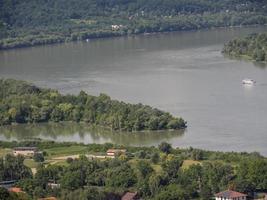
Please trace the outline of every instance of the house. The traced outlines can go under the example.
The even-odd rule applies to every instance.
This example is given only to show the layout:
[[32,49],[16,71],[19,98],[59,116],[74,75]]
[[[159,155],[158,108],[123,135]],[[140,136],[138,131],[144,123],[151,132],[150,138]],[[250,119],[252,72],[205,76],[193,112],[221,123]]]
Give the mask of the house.
[[124,25],[111,25],[111,29],[114,31],[116,31],[124,27],[122,26]]
[[115,157],[115,155],[121,154],[125,154],[126,153],[126,149],[108,149],[106,153],[107,153],[107,156],[114,157]]
[[245,194],[230,190],[228,190],[215,194],[215,199],[218,200],[245,200],[247,199],[247,195]]
[[33,156],[36,152],[37,154],[37,148],[35,147],[17,147],[13,149],[13,155],[18,156],[18,155],[29,156]]
[[137,192],[127,192],[122,196],[121,200],[139,200],[140,198],[138,196]]
[[44,198],[40,198],[37,200],[57,200],[57,198],[55,197],[48,197]]
[[53,189],[58,188],[60,188],[60,184],[53,182],[49,182],[47,183],[48,187],[49,187]]
[[8,189],[9,192],[20,193],[24,193],[21,188],[17,187],[12,187]]

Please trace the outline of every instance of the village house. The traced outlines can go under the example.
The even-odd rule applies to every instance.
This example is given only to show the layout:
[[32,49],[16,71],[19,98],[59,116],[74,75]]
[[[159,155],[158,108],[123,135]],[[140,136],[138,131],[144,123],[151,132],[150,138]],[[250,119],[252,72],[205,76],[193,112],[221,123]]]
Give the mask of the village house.
[[124,25],[111,25],[111,29],[114,31],[116,31],[124,27],[122,26]]
[[114,157],[119,154],[123,154],[123,156],[126,152],[126,149],[108,149],[107,152],[107,156]]
[[215,194],[215,199],[218,200],[245,200],[247,199],[247,195],[245,194],[230,190],[228,190]]
[[8,189],[9,192],[20,193],[26,193],[24,192],[23,192],[21,188],[17,187],[12,187]]
[[127,192],[122,196],[121,200],[139,200],[140,198],[138,196],[137,192]]
[[48,197],[44,198],[40,198],[37,200],[57,200],[57,198],[55,197]]
[[13,149],[13,155],[18,156],[18,155],[29,156],[33,156],[36,152],[37,154],[37,148],[35,147],[17,147]]

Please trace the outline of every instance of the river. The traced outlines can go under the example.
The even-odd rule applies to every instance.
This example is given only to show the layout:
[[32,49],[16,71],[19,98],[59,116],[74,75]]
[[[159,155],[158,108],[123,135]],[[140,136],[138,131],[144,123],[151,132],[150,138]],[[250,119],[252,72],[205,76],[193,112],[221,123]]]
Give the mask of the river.
[[[0,51],[0,78],[13,78],[30,81],[39,86],[58,89],[63,93],[70,93],[77,94],[81,89],[93,95],[105,93],[116,99],[132,103],[144,103],[165,110],[176,116],[181,116],[188,121],[188,127],[184,132],[156,133],[137,133],[130,135],[126,133],[108,133],[104,131],[92,129],[83,125],[55,125],[51,124],[29,125],[21,125],[13,127],[0,127],[0,140],[24,139],[30,137],[50,139],[57,141],[72,141],[90,143],[94,142],[98,143],[111,142],[130,145],[156,145],[163,141],[167,141],[176,147],[193,147],[212,150],[229,151],[257,151],[267,156],[267,69],[265,65],[241,60],[232,60],[223,56],[221,52],[224,43],[233,38],[251,33],[267,31],[267,27],[248,27],[246,28],[235,28],[206,30],[187,32],[178,32],[92,40],[88,42],[68,43],[64,44]],[[253,78],[258,82],[252,87],[244,87],[240,82],[245,78]]]

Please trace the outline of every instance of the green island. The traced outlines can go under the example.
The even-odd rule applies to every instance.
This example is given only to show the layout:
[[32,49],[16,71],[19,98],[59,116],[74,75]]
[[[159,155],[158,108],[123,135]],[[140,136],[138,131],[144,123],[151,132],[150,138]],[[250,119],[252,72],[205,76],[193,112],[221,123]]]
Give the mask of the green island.
[[248,36],[247,37],[234,39],[225,44],[222,52],[226,55],[236,58],[240,57],[259,62],[267,62],[267,33],[259,33],[257,34],[252,34]]
[[[8,191],[0,186],[0,196],[10,200],[30,200],[47,197],[51,199],[74,200],[120,200],[125,193],[138,194],[140,199],[149,200],[209,200],[218,192],[229,189],[245,193],[250,197],[255,196],[255,192],[267,190],[267,159],[256,152],[249,153],[225,152],[218,152],[189,148],[185,149],[173,148],[170,144],[163,142],[157,147],[138,147],[122,146],[111,144],[80,144],[67,142],[59,143],[52,141],[36,141],[8,142],[0,141],[0,184],[6,181],[16,180],[13,186],[22,191],[17,193]],[[18,151],[18,147],[28,147],[39,148],[34,156],[11,155]],[[258,198],[262,198],[260,192],[257,192]],[[107,154],[115,152],[113,156]]]
[[177,129],[181,129],[186,128],[186,122],[181,118],[175,118],[170,114],[151,107],[140,104],[131,104],[113,100],[108,96],[104,94],[100,94],[99,96],[91,96],[82,91],[77,96],[68,94],[69,95],[61,95],[57,90],[39,88],[27,82],[10,79],[0,79],[0,125],[6,125],[14,123],[30,123],[53,122],[69,121],[78,122],[83,122],[91,125],[95,125],[117,131],[126,131],[131,132],[135,131]]
[[6,49],[18,47],[22,47],[84,40],[96,38],[127,35],[144,33],[163,32],[187,30],[193,30],[217,27],[241,26],[252,25],[263,25],[267,23],[267,7],[265,1],[244,0],[221,0],[219,1],[209,0],[129,0],[125,1],[121,0],[53,0],[29,0],[25,1],[13,0],[0,1],[0,49]]

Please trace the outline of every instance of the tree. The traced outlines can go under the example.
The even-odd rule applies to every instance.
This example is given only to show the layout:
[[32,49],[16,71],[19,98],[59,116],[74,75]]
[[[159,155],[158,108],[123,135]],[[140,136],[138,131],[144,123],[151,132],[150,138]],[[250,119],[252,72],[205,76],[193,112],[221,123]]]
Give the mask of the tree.
[[185,200],[189,199],[187,194],[185,192],[180,186],[174,184],[170,184],[172,185],[169,185],[164,189],[159,192],[155,197],[155,200]]
[[169,154],[171,152],[172,148],[172,147],[169,143],[163,142],[157,147],[163,152]]
[[137,165],[137,168],[141,176],[141,178],[145,179],[145,178],[149,177],[152,172],[154,171],[150,164],[148,163],[150,162],[144,161],[139,161]]
[[3,187],[0,187],[0,195],[1,199],[6,200],[8,200],[10,196],[9,192],[8,191],[8,190]]
[[42,153],[35,153],[33,157],[33,160],[36,162],[44,162],[45,158],[44,160],[44,157]]
[[160,158],[159,153],[155,152],[154,152],[151,157],[151,159],[152,163],[157,164],[159,162]]

